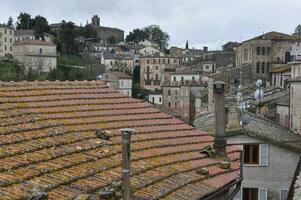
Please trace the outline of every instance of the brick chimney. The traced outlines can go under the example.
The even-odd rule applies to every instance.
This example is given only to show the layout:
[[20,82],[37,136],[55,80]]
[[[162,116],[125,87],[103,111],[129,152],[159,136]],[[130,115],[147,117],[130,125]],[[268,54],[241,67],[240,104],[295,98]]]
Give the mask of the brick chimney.
[[225,98],[224,94],[225,90],[225,83],[223,82],[218,81],[213,84],[214,105],[215,117],[215,130],[214,147],[217,155],[224,156],[226,155],[226,148],[225,129],[225,119],[226,121],[225,114]]

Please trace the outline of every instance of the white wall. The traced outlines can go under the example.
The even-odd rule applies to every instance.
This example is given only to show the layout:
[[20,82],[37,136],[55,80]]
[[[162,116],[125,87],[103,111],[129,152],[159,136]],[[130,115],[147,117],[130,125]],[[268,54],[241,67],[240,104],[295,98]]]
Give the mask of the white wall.
[[152,94],[148,96],[148,101],[154,104],[158,105],[162,105],[162,95],[156,94]]

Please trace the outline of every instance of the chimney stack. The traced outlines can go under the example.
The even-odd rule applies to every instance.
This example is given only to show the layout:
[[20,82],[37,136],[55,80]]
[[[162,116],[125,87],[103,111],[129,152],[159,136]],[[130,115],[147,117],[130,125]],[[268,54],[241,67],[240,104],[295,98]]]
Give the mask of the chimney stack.
[[217,155],[225,156],[226,154],[226,148],[225,129],[225,98],[224,94],[225,90],[225,84],[224,82],[218,81],[213,84],[214,101],[215,121],[215,130],[214,147]]
[[122,184],[123,196],[123,200],[130,200],[130,160],[131,146],[130,148],[131,140],[131,136],[133,132],[133,129],[126,128],[121,130],[122,134],[122,145],[123,143],[122,150]]

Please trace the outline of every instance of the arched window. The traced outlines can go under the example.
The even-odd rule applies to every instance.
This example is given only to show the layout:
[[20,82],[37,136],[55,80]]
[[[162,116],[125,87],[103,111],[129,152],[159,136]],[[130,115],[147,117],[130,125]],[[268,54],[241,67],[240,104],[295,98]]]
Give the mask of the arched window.
[[260,72],[260,62],[257,62],[256,65],[256,73],[259,74]]
[[262,55],[265,55],[265,47],[262,47]]
[[270,64],[271,65],[268,61],[267,63],[267,73],[270,73],[270,66],[271,68]]
[[271,51],[271,48],[269,47],[267,47],[267,55],[270,55]]
[[290,62],[291,58],[290,59],[291,55],[290,57],[290,52],[286,51],[288,52],[285,52],[285,60],[286,64],[288,62]]
[[257,47],[257,55],[260,55],[260,47]]
[[261,64],[261,73],[264,74],[265,72],[265,63],[263,61]]

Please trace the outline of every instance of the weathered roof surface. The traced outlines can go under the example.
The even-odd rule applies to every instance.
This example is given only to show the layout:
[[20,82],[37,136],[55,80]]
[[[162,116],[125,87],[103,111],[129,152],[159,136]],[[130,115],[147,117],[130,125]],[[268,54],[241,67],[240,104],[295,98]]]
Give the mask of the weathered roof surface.
[[[216,191],[238,178],[237,172],[240,153],[234,146],[227,147],[227,155],[232,161],[230,170],[224,170],[219,167],[220,160],[210,158],[205,154],[200,153],[200,149],[207,145],[212,145],[213,137],[167,115],[141,101],[126,97],[111,89],[102,81],[64,82],[55,82],[42,82],[0,83],[0,193],[1,199],[23,199],[40,191],[47,192],[49,199],[71,199],[83,193],[95,194],[107,187],[117,183],[121,178],[121,137],[120,128],[135,128],[135,133],[132,138],[132,170],[131,187],[133,196],[139,199],[192,199],[203,197]],[[96,134],[95,129],[103,129],[110,136],[109,140],[100,139]],[[208,167],[210,175],[200,175],[195,172],[201,167]]]
[[123,73],[124,72],[114,71],[109,71],[111,72],[107,72],[115,76],[120,79],[132,79],[132,77],[127,74]]
[[45,41],[39,40],[25,40],[23,41],[17,42],[13,45],[36,45],[51,46],[56,46],[56,45]]
[[279,73],[286,72],[291,70],[291,66],[289,65],[285,65],[283,66],[279,66],[272,69],[272,72],[275,73]]
[[301,149],[300,142],[294,142],[286,143],[284,142],[291,141],[301,141],[301,135],[295,133],[289,129],[280,125],[279,125],[272,121],[264,118],[259,117],[254,114],[249,113],[251,120],[249,124],[243,126],[244,130],[249,134],[263,140],[266,140],[274,142],[278,145],[297,151],[301,151]]

